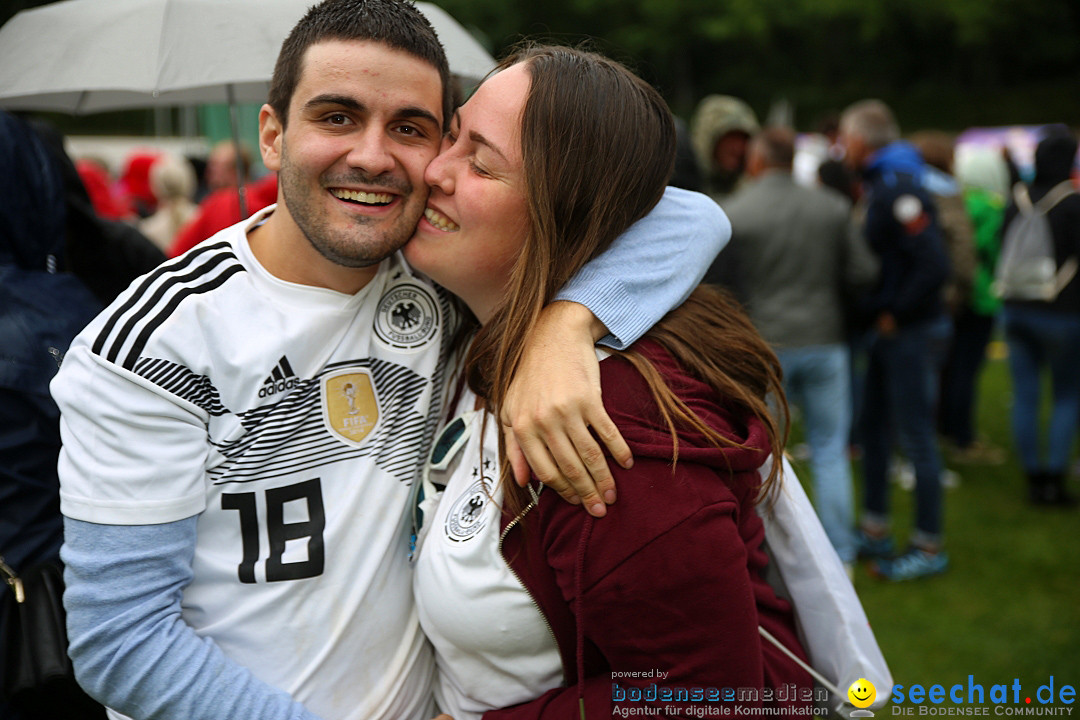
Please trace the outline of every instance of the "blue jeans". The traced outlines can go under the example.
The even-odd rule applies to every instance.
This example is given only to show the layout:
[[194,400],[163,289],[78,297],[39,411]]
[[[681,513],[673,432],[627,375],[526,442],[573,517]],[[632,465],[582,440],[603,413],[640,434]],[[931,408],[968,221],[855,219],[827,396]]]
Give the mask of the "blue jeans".
[[783,369],[785,390],[789,402],[801,409],[804,419],[806,439],[812,453],[811,463],[814,479],[814,499],[817,511],[827,535],[841,560],[847,563],[855,562],[857,550],[854,535],[854,505],[851,468],[847,453],[847,444],[850,430],[852,409],[850,392],[851,388],[848,349],[844,344],[803,347],[777,351]]
[[888,471],[894,436],[913,467],[916,480],[915,527],[917,536],[924,542],[939,542],[942,529],[942,491],[940,479],[941,465],[935,429],[935,413],[941,364],[947,351],[951,330],[949,318],[943,317],[902,326],[891,336],[874,335],[871,341],[861,416],[861,425],[864,454],[865,509],[869,515],[886,521],[889,513],[889,494]]
[[[1035,307],[1009,305],[1003,312],[1006,339],[1008,346],[1014,397],[1012,416],[1014,440],[1024,470],[1029,473],[1041,472],[1060,473],[1066,472],[1080,412],[1080,316],[1056,312]],[[1039,415],[1042,369],[1049,367],[1052,383],[1052,410],[1048,429],[1046,462],[1040,462]]]

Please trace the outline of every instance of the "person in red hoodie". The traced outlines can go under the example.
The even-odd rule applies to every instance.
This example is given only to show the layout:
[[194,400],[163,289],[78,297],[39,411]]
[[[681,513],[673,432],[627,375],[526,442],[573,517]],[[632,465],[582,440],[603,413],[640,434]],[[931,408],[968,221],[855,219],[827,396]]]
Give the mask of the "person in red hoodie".
[[[194,215],[178,232],[167,254],[170,258],[177,257],[221,230],[243,219],[238,192],[235,186],[215,189],[199,205]],[[245,201],[249,216],[277,201],[277,173],[268,173],[257,180],[246,184]]]
[[[787,423],[778,360],[733,301],[719,290],[702,286],[639,341],[625,350],[598,351],[604,405],[635,455],[632,469],[613,467],[619,498],[604,518],[593,518],[541,486],[544,464],[533,462],[534,480],[523,489],[514,483],[497,422],[512,370],[543,359],[523,358],[523,344],[555,289],[659,200],[672,170],[676,135],[671,115],[660,94],[620,65],[598,55],[564,47],[534,46],[508,57],[456,114],[442,150],[424,175],[431,189],[425,216],[404,252],[411,265],[458,295],[475,321],[464,342],[448,408],[456,414],[434,445],[418,501],[414,585],[421,625],[435,648],[438,671],[436,699],[444,719],[609,718],[622,709],[674,717],[698,717],[703,707],[770,706],[807,711],[814,701],[813,681],[797,664],[760,638],[759,625],[804,659],[790,608],[765,581],[764,529],[755,509],[782,482],[775,469],[763,480],[758,471],[768,456],[781,454]],[[766,399],[775,396],[783,422],[771,415]]]

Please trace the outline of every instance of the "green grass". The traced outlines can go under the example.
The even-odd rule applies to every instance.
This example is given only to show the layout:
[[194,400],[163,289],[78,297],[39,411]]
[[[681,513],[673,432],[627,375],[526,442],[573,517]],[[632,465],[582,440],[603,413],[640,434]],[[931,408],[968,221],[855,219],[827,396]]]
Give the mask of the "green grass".
[[[1015,678],[1029,695],[1054,676],[1057,689],[1064,683],[1080,689],[1080,510],[1039,509],[1027,504],[1024,478],[1012,447],[1009,417],[1011,394],[1007,362],[999,359],[988,362],[981,377],[978,413],[978,431],[993,444],[1008,450],[1009,460],[1001,466],[949,465],[963,477],[960,486],[945,491],[945,534],[952,567],[941,576],[900,584],[883,583],[868,575],[864,566],[857,568],[855,585],[897,684],[922,686],[965,684],[970,674],[989,691],[992,684],[1011,684]],[[912,494],[892,485],[892,520],[901,548],[912,523]],[[809,468],[803,463],[795,465],[801,477],[809,478]],[[861,495],[861,474],[856,467],[856,493]],[[1077,478],[1070,478],[1070,488],[1077,494]]]

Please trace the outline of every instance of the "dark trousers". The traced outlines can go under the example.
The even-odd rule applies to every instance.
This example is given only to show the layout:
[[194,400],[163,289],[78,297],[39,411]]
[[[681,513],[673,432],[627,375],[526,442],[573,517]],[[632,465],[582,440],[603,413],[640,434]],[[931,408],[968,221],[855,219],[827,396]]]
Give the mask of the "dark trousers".
[[975,439],[974,420],[978,378],[986,357],[986,350],[994,329],[995,320],[994,316],[980,315],[967,309],[955,319],[953,339],[943,372],[941,385],[940,432],[961,448],[970,446]]
[[861,417],[861,426],[864,455],[865,509],[876,517],[887,518],[889,511],[889,492],[888,473],[894,437],[914,468],[916,479],[916,507],[915,528],[926,538],[938,538],[942,529],[942,490],[940,481],[941,465],[934,423],[941,364],[948,347],[951,327],[949,318],[943,317],[902,326],[891,336],[875,335],[870,346]]

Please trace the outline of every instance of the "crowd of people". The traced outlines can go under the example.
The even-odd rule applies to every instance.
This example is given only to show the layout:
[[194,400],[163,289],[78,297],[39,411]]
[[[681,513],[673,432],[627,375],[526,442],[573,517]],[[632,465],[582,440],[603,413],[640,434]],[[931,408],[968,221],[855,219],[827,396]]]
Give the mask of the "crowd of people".
[[215,144],[204,158],[139,147],[132,149],[117,173],[102,160],[92,156],[78,157],[75,164],[97,215],[108,220],[124,222],[136,228],[167,257],[176,257],[230,225],[276,201],[276,174],[265,172],[254,178],[251,151],[242,144],[238,146],[230,139]]
[[[978,380],[994,330],[1002,332],[1007,345],[1013,384],[1012,438],[1026,476],[1028,500],[1039,506],[1071,507],[1076,503],[1066,485],[1076,426],[1079,303],[1071,299],[1080,288],[1069,269],[1079,252],[1077,141],[1067,127],[1044,127],[1026,187],[1007,147],[965,147],[958,159],[952,136],[934,130],[903,137],[891,109],[876,99],[856,102],[840,115],[833,135],[820,134],[800,143],[791,128],[760,128],[750,108],[736,98],[714,95],[701,102],[691,127],[706,174],[704,186],[728,213],[734,228],[732,240],[705,277],[732,290],[781,359],[788,398],[802,413],[819,514],[839,555],[847,563],[870,558],[870,572],[890,580],[914,579],[946,571],[949,559],[943,548],[942,487],[951,481],[941,454],[957,464],[1002,464],[1006,453],[980,437],[975,424]],[[1030,216],[1013,192],[1024,187],[1048,220],[1052,241],[1045,260],[1057,286],[1035,293],[1015,292],[999,277],[1003,243],[1016,218]],[[915,518],[907,549],[896,553],[889,509],[889,477],[906,471],[914,476]],[[1040,384],[1044,367],[1051,374],[1053,407],[1045,434],[1040,432]],[[853,508],[851,458],[862,455],[863,508]]]
[[[460,107],[443,48],[423,15],[406,0],[324,0],[310,9],[285,40],[259,120],[259,153],[269,173],[252,181],[250,156],[229,142],[215,147],[201,176],[185,157],[138,152],[114,182],[97,162],[70,159],[52,130],[0,112],[0,161],[7,172],[0,260],[4,357],[0,377],[0,555],[17,573],[62,560],[70,653],[78,683],[110,718],[429,719],[610,717],[615,678],[636,689],[662,671],[665,688],[758,688],[739,702],[799,714],[817,701],[793,602],[771,576],[763,512],[794,478],[781,471],[792,404],[806,432],[815,505],[829,543],[849,573],[861,558],[884,580],[914,580],[946,571],[942,448],[957,462],[1002,462],[1003,452],[980,439],[974,421],[978,372],[1000,318],[1013,371],[1015,440],[1034,505],[1072,506],[1066,474],[1080,413],[1080,201],[1075,190],[1077,139],[1064,128],[1047,129],[1026,186],[999,148],[954,155],[941,133],[903,138],[892,110],[878,99],[855,102],[808,144],[791,128],[761,125],[747,102],[724,94],[705,97],[688,127],[676,120],[657,91],[620,64],[591,51],[526,43],[503,60]],[[915,474],[915,511],[907,548],[896,548],[889,502],[898,449]],[[1051,241],[1048,281],[1001,273],[1041,219]],[[1038,451],[1039,377],[1048,365],[1054,384],[1048,453]],[[687,703],[637,694],[667,716],[695,716]],[[16,720],[36,718],[33,698],[0,709]]]

